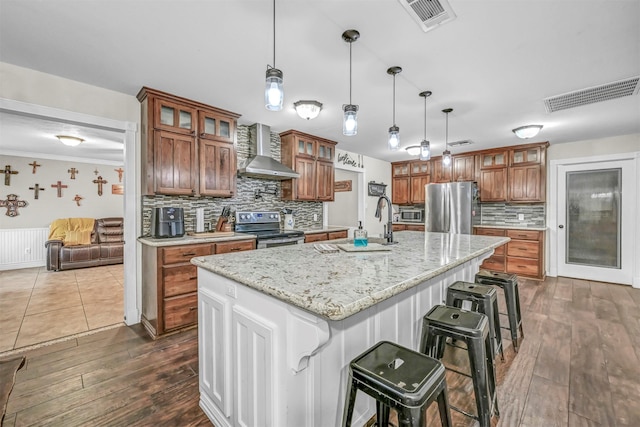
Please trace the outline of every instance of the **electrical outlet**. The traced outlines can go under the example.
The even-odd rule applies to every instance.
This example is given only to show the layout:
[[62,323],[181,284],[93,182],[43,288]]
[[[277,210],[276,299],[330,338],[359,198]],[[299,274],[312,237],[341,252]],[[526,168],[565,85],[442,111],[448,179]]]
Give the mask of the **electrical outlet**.
[[318,214],[314,214],[313,217],[313,221],[318,221]]
[[237,298],[236,290],[236,286],[234,285],[227,285],[226,292],[227,295],[233,298]]
[[518,214],[518,220],[523,221],[524,219],[524,214]]

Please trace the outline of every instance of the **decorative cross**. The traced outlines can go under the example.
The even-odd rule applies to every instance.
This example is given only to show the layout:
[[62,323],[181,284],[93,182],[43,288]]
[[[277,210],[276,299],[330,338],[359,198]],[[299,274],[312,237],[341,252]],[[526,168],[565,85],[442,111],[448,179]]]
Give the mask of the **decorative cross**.
[[36,172],[36,168],[42,166],[39,164],[34,160],[32,163],[29,163],[30,166],[32,166],[32,173],[35,174]]
[[80,172],[74,167],[70,168],[72,169],[68,169],[68,173],[72,174],[70,178],[75,180],[75,174]]
[[35,194],[34,195],[34,199],[38,199],[39,197],[39,191],[45,191],[45,189],[40,187],[38,183],[36,183],[34,187],[29,187],[30,190],[34,190]]
[[66,188],[69,186],[61,184],[61,181],[57,181],[57,184],[52,184],[51,187],[53,188],[57,188],[57,197],[60,198],[62,197],[62,188]]
[[118,174],[119,183],[120,182],[122,182],[122,178],[124,170],[120,167],[118,169],[114,169]]
[[17,174],[20,172],[16,171],[12,171],[10,165],[6,165],[4,170],[5,171],[1,172],[5,174],[5,185],[9,186],[10,184],[10,178],[12,174]]
[[103,184],[105,184],[109,181],[103,179],[102,176],[98,176],[98,178],[92,182],[98,185],[98,195],[101,196],[102,196],[103,192]]
[[97,176],[99,174],[99,170],[98,172],[97,167],[94,171],[94,174]]
[[6,200],[0,200],[0,207],[7,207],[6,215],[10,217],[14,217],[19,215],[17,208],[20,207],[24,207],[28,205],[27,201],[18,200],[18,196],[15,194],[9,194]]
[[77,206],[80,206],[80,200],[81,200],[84,198],[77,194],[76,194],[73,200],[76,202]]

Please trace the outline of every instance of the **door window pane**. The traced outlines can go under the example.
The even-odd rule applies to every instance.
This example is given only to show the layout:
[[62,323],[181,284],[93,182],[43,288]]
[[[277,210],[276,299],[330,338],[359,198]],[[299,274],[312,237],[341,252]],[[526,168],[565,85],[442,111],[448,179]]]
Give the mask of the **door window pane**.
[[211,135],[215,135],[216,133],[216,120],[213,118],[209,117],[205,117],[204,122],[204,133]]
[[613,268],[620,268],[620,248],[621,238],[620,234],[621,216],[621,169],[609,169],[588,171],[567,172],[566,181],[567,206],[566,263]]
[[161,124],[170,126],[174,126],[174,109],[170,107],[165,106],[161,106],[161,110],[160,119]]
[[221,119],[220,124],[220,136],[227,138],[231,137],[230,132],[230,123],[226,121],[222,121]]
[[191,112],[187,111],[180,110],[179,119],[179,127],[182,128],[187,129],[191,129],[192,125],[191,123],[192,117]]

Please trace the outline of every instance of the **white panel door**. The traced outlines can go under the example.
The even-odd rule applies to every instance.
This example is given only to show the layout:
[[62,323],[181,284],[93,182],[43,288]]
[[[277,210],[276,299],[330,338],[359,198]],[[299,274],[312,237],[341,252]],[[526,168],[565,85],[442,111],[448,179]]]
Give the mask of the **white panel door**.
[[610,161],[563,165],[558,166],[558,210],[557,214],[558,258],[558,275],[596,281],[631,284],[633,272],[633,249],[635,234],[633,221],[636,221],[636,183],[634,177],[632,160]]

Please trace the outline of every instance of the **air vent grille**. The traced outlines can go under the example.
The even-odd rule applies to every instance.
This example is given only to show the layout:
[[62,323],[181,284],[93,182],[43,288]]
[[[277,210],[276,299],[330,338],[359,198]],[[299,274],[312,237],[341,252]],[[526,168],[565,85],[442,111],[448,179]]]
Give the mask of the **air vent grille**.
[[638,93],[640,77],[637,76],[632,78],[571,92],[556,96],[551,97],[544,99],[545,108],[548,113],[581,106],[589,104],[618,98],[631,95]]
[[442,24],[453,20],[456,16],[453,10],[446,0],[398,0],[402,5],[420,26],[422,30],[426,32],[431,30]]
[[453,147],[460,146],[464,146],[473,144],[473,141],[471,140],[460,140],[462,141],[457,141],[449,143],[448,142],[448,146]]

